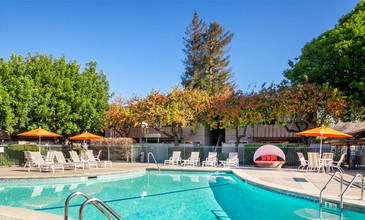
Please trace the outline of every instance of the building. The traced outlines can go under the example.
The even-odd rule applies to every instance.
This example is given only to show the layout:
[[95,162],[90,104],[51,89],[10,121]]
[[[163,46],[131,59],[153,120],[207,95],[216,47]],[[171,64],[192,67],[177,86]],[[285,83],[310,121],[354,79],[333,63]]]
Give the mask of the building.
[[[280,143],[284,144],[289,143],[301,143],[301,136],[297,135],[293,132],[288,132],[284,126],[280,125],[274,126],[276,125],[266,125],[260,124],[254,127],[249,126],[244,137],[240,139],[240,143],[244,144],[251,143]],[[228,130],[227,128],[226,133],[225,141],[226,139],[226,144],[234,144],[236,141],[236,130]],[[243,135],[243,130],[241,127],[238,132],[239,135]]]

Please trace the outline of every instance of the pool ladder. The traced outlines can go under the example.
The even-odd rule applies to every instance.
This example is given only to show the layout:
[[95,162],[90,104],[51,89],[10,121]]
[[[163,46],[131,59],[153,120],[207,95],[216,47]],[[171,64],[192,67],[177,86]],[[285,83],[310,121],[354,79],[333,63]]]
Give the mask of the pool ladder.
[[342,215],[343,209],[343,201],[344,197],[348,190],[353,184],[357,178],[357,177],[361,177],[361,195],[360,199],[363,200],[364,184],[364,178],[362,174],[356,174],[351,181],[344,191],[342,191],[343,187],[343,174],[339,172],[335,172],[326,184],[322,189],[320,193],[319,199],[319,203],[320,213],[322,210],[323,193],[324,191],[332,180],[338,175],[340,175],[340,194],[339,192],[340,200],[340,211]]
[[157,166],[160,173],[160,168],[152,152],[149,152],[147,156],[147,168],[149,166],[149,162],[150,154],[152,156],[153,160],[154,160],[156,165],[157,165]]
[[[72,198],[76,196],[83,196],[86,200],[81,206],[79,210],[79,212],[78,219],[81,220],[83,219],[83,211],[85,207],[88,203],[91,203],[95,207],[105,216],[109,219],[112,220],[114,219],[100,206],[102,206],[117,219],[119,220],[123,220],[120,216],[103,201],[101,199],[95,198],[90,198],[86,193],[80,192],[74,192],[68,196],[65,202],[64,211],[64,220],[68,220],[68,209],[69,203],[71,199]],[[99,203],[100,205],[97,204]]]

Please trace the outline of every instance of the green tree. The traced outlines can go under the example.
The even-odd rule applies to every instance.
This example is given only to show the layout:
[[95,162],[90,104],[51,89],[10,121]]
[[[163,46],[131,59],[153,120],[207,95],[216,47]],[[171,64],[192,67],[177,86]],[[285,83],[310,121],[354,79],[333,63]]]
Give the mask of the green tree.
[[[330,88],[327,83],[322,86],[310,83],[294,85],[289,86],[284,84],[278,86],[272,85],[268,88],[264,88],[258,93],[259,97],[257,103],[256,108],[260,115],[260,121],[266,124],[280,124],[284,126],[288,132],[292,132],[296,133],[333,122],[337,122],[344,114],[347,114],[347,109],[352,109],[352,102],[347,99],[343,94],[336,89]],[[306,137],[302,137],[303,142],[308,143],[309,139]]]
[[190,87],[208,91],[208,92],[213,94],[222,91],[227,87],[234,90],[235,86],[232,69],[228,67],[230,62],[230,57],[229,53],[230,49],[228,46],[234,35],[227,31],[216,22],[211,23],[207,29],[205,22],[198,18],[197,12],[195,12],[192,24],[189,25],[186,32],[187,37],[183,38],[185,42],[185,47],[183,50],[187,56],[183,62],[185,66],[185,72],[182,76],[182,84],[186,87]]
[[354,9],[348,14],[342,17],[334,28],[326,31],[318,37],[314,39],[303,47],[301,55],[293,61],[289,61],[290,68],[284,71],[284,76],[294,84],[301,84],[306,82],[305,76],[307,75],[310,81],[319,85],[327,83],[332,87],[337,88],[350,98],[354,100],[360,100],[360,106],[365,106],[365,49],[365,1],[360,1]]
[[93,131],[99,131],[104,124],[103,114],[108,109],[109,91],[109,84],[103,71],[96,73],[96,62],[89,62],[82,73],[79,66],[76,61],[66,62],[65,55],[58,59],[54,57],[36,53],[38,54],[25,57],[12,54],[10,59],[7,61],[3,58],[0,59],[0,93],[1,97],[0,106],[0,124],[5,127],[11,132],[34,129],[40,126],[64,135],[68,135],[76,131],[86,130]]
[[110,128],[114,129],[117,133],[123,137],[129,137],[130,132],[132,128],[137,126],[139,124],[138,121],[138,115],[136,111],[136,105],[134,105],[134,101],[137,99],[127,99],[121,96],[119,96],[115,98],[115,100],[109,105],[109,109],[105,114],[106,124],[105,129]]
[[[148,97],[139,99],[139,101],[135,103],[135,108],[139,118],[139,124],[145,123],[150,127],[163,134],[174,139],[174,144],[177,146],[181,141],[183,129],[188,126],[196,127],[199,125],[196,116],[207,103],[208,96],[206,92],[189,88],[183,89],[177,86],[172,89],[172,91],[166,94],[156,91],[152,91]],[[166,131],[163,127],[170,127],[170,132]]]
[[206,32],[207,26],[203,20],[199,18],[197,11],[195,11],[193,20],[191,24],[187,28],[185,33],[186,37],[183,38],[185,47],[182,51],[184,52],[186,56],[182,63],[185,65],[185,71],[181,77],[182,81],[182,85],[185,87],[195,84],[194,79],[195,79],[204,72],[204,62],[203,57],[204,53],[203,46],[203,39]]
[[211,23],[204,38],[204,59],[206,70],[203,74],[199,76],[199,87],[205,89],[211,93],[217,93],[224,90],[227,86],[230,89],[235,89],[235,84],[233,79],[233,75],[232,69],[228,66],[230,62],[230,55],[228,54],[231,48],[226,48],[231,41],[234,35],[234,34],[227,31],[216,22],[213,23]]
[[[247,126],[256,126],[259,120],[259,111],[257,111],[257,96],[255,92],[248,93],[244,93],[240,90],[236,91],[225,90],[216,95],[215,101],[213,103],[213,110],[215,117],[214,122],[219,122],[215,124],[217,125],[219,129],[234,129],[235,131],[236,142],[235,143],[236,147],[239,145],[240,139],[246,136]],[[239,129],[242,128],[243,130],[242,134],[239,136]]]

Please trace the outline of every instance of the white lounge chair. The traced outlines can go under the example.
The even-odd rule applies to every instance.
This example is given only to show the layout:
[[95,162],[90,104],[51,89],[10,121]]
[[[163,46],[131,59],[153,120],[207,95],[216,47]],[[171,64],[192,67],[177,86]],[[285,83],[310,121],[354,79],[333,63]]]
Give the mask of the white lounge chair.
[[182,165],[187,166],[185,165],[198,166],[200,165],[200,161],[199,152],[191,152],[191,158],[190,156],[187,160],[183,160],[183,161]]
[[177,164],[181,163],[182,160],[180,156],[181,155],[181,151],[174,151],[172,157],[169,158],[169,160],[165,160],[164,163],[164,165],[179,165]]
[[102,150],[99,150],[98,154],[95,158],[96,161],[100,161],[100,157]]
[[308,152],[308,162],[307,171],[310,170],[308,171],[313,171],[318,170],[318,172],[322,169],[323,173],[325,171],[323,166],[324,165],[320,163],[319,157],[319,153],[315,152]]
[[336,161],[331,164],[330,169],[333,170],[333,168],[339,169],[338,170],[342,173],[344,173],[344,171],[341,167],[342,162],[344,161],[344,157],[346,156],[346,153],[345,153],[341,155],[340,160],[336,162]]
[[67,161],[66,160],[62,152],[61,151],[57,151],[56,153],[55,151],[55,155],[58,162],[64,165],[64,168],[68,168],[72,169],[74,166],[75,172],[77,168],[81,168],[85,169],[85,167],[84,163],[80,162],[79,163],[75,162]]
[[54,163],[54,161],[55,151],[48,151],[46,157],[44,159],[45,163],[50,163],[48,164],[53,163]]
[[[34,162],[38,167],[41,173],[42,171],[43,170],[47,170],[52,169],[53,174],[55,171],[55,169],[62,169],[62,172],[64,172],[64,166],[62,164],[50,163],[46,163],[43,159],[40,153],[38,152],[29,152],[31,153],[31,157]],[[29,167],[28,172],[30,172],[30,168],[32,167]]]
[[220,161],[221,164],[219,165],[226,167],[238,167],[239,165],[238,153],[236,152],[231,152],[230,151],[228,159],[224,161]]
[[88,150],[87,149],[86,154],[88,158],[88,162],[89,161],[93,163],[95,162],[96,163],[100,163],[100,168],[101,166],[101,164],[104,163],[104,167],[107,167],[105,166],[110,165],[111,168],[112,166],[112,162],[110,161],[104,161],[96,160],[95,156],[94,155],[92,150]]
[[71,158],[74,163],[84,163],[84,165],[89,167],[90,169],[93,165],[94,166],[97,168],[98,168],[98,166],[97,162],[93,162],[86,160],[80,160],[80,159],[76,151],[69,151]]
[[32,166],[37,166],[37,163],[36,165],[31,156],[31,155],[30,151],[24,151],[24,155],[25,155],[26,162],[24,166],[24,168],[27,166],[29,166],[29,170]]
[[209,152],[208,156],[204,162],[203,160],[202,166],[210,166],[214,167],[217,166],[218,162],[217,156],[217,152]]
[[320,161],[324,168],[328,169],[326,170],[331,170],[331,165],[332,167],[334,153],[323,153],[322,155],[322,159],[321,157]]
[[300,164],[297,169],[301,169],[303,170],[307,165],[308,167],[307,159],[306,161],[302,152],[297,152],[298,157]]

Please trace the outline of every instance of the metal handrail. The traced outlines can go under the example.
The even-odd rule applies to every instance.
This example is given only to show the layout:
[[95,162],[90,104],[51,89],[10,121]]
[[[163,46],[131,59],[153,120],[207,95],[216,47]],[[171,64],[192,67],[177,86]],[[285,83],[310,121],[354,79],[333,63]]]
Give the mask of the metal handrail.
[[[88,200],[91,199],[86,193],[80,192],[75,192],[71,194],[70,194],[67,198],[65,202],[64,211],[64,220],[68,220],[68,209],[69,203],[71,199],[72,198],[79,195],[82,196]],[[93,205],[109,219],[112,220],[114,219],[104,210],[97,204],[94,202],[92,202]]]
[[335,172],[326,184],[322,189],[320,193],[319,201],[320,207],[321,210],[322,208],[322,195],[324,191],[329,184],[337,175],[338,173],[341,177],[341,179],[340,183],[341,183],[340,187],[340,191],[339,195],[343,194],[342,193],[343,183],[343,174],[339,172]]
[[160,173],[160,168],[152,152],[149,152],[147,156],[147,168],[149,165],[149,159],[150,157],[149,156],[151,155],[155,162],[158,168],[158,169]]
[[362,177],[361,190],[361,198],[359,199],[363,200],[363,196],[364,182],[364,176],[361,174],[356,174],[353,179],[352,179],[350,183],[341,195],[340,204],[340,209],[342,213],[343,207],[343,198],[347,191],[351,186],[353,184],[357,177],[361,176]]
[[79,215],[78,219],[80,220],[84,219],[82,217],[83,211],[85,207],[88,203],[93,203],[97,202],[102,205],[105,209],[109,211],[113,216],[119,220],[123,220],[119,215],[104,202],[101,199],[97,198],[91,198],[87,200],[81,205],[81,206],[79,210]]

